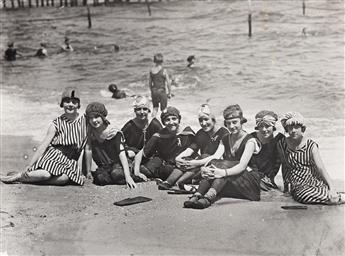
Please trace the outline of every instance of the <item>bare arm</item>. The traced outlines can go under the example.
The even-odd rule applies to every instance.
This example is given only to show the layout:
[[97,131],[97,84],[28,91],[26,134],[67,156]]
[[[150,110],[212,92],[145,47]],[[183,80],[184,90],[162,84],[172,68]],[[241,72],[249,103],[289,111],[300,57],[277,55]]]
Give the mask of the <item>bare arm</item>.
[[177,163],[181,163],[182,164],[186,162],[187,161],[182,158],[190,156],[194,153],[194,150],[190,148],[187,148],[187,149],[180,153],[175,159]]
[[200,161],[201,164],[204,165],[208,163],[210,161],[214,159],[221,159],[221,158],[223,155],[225,151],[225,149],[224,145],[222,141],[221,140],[216,151],[214,154],[203,159],[197,160],[195,161]]
[[164,69],[165,78],[166,82],[166,86],[168,91],[168,95],[170,98],[171,94],[171,82],[169,76],[169,75],[166,69]]
[[89,142],[89,140],[85,147],[84,152],[83,159],[84,165],[84,175],[89,178],[92,170],[91,171],[92,163],[92,155],[91,146]]
[[221,178],[227,176],[231,176],[236,175],[242,172],[246,169],[249,162],[254,152],[255,148],[255,146],[253,142],[248,141],[246,144],[244,151],[238,164],[231,168],[225,169],[221,169],[216,167],[212,165],[209,167],[202,167],[202,175],[206,178],[214,179],[215,178]]
[[34,154],[29,164],[29,166],[32,166],[43,154],[46,150],[50,144],[55,135],[56,131],[56,130],[53,124],[51,124],[48,129],[47,133],[44,139],[40,145],[38,146],[37,150]]
[[319,150],[317,146],[314,146],[312,149],[312,154],[315,165],[317,170],[321,176],[322,178],[329,187],[331,189],[335,188],[334,187],[331,179],[324,165],[320,155]]
[[136,155],[134,159],[134,174],[136,175],[140,173],[140,167],[143,155],[143,149],[141,149]]
[[149,74],[149,89],[153,88],[152,87],[152,84],[151,71]]
[[122,165],[125,177],[126,182],[128,187],[131,188],[136,188],[136,185],[132,178],[130,174],[128,162],[124,148],[122,144],[120,146],[120,150],[122,150],[119,155],[119,158]]
[[[140,172],[140,165],[142,160],[143,150],[141,150],[135,155],[134,162],[134,175],[139,177],[145,181],[148,181],[148,179],[145,175]],[[136,162],[138,161],[139,163]]]

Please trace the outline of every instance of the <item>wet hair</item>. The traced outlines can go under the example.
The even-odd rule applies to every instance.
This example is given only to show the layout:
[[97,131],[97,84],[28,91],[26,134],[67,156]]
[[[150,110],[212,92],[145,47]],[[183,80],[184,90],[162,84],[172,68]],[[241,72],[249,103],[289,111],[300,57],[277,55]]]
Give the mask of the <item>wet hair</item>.
[[46,47],[46,43],[42,43],[44,42],[40,43],[41,48],[42,47]]
[[187,62],[192,62],[193,59],[194,61],[195,57],[194,55],[190,55],[189,57],[188,55]]
[[108,86],[108,90],[113,93],[117,92],[118,90],[117,85],[115,84],[111,84]]
[[67,37],[66,36],[64,41],[65,43],[70,41],[71,40]]
[[14,46],[14,42],[8,42],[7,46],[8,44],[8,47],[13,47]]
[[163,55],[160,53],[158,53],[154,55],[154,63],[160,64],[163,63]]
[[113,45],[114,49],[115,52],[119,52],[120,51],[120,47],[116,44]]

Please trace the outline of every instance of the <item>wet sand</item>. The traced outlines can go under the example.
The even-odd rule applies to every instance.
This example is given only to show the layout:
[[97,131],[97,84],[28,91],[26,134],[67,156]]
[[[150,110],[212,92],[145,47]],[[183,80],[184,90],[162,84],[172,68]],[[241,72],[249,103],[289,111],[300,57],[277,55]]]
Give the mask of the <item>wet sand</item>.
[[[89,179],[83,187],[75,186],[57,187],[16,184],[12,185],[0,184],[1,194],[1,253],[7,252],[8,255],[218,255],[345,255],[344,206],[332,206],[308,205],[308,210],[282,210],[281,205],[299,205],[290,198],[284,197],[280,191],[263,192],[261,201],[257,202],[226,198],[219,200],[211,207],[205,210],[194,210],[181,208],[187,195],[169,195],[164,191],[158,191],[154,182],[142,183],[134,190],[129,190],[122,186],[94,186]],[[24,166],[30,161],[23,158],[26,153],[30,158],[37,143],[26,137],[1,136],[1,174]],[[337,170],[329,173],[335,178],[337,189],[344,191],[343,173],[344,169],[343,144],[339,143],[340,138],[325,138],[319,141],[326,166]],[[112,202],[138,195],[153,198],[151,202],[124,207],[115,206]],[[277,183],[281,185],[281,177],[277,176]]]

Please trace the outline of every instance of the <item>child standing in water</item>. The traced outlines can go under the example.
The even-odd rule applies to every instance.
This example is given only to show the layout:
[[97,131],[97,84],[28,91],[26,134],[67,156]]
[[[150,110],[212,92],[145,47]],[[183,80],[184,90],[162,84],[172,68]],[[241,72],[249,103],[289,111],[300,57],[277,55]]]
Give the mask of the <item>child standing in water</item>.
[[[162,112],[167,106],[167,102],[171,95],[171,86],[169,76],[167,70],[162,66],[163,60],[163,55],[160,53],[154,55],[154,60],[155,66],[151,68],[149,75],[149,85],[151,92],[153,107],[152,117],[156,117],[158,110],[159,104]],[[168,89],[168,94],[167,92]]]

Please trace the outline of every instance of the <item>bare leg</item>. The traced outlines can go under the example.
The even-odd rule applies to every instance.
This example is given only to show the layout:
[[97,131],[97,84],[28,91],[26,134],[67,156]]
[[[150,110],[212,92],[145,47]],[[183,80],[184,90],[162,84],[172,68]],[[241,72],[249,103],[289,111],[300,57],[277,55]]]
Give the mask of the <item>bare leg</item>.
[[43,184],[50,185],[56,185],[60,186],[67,185],[70,181],[70,180],[66,174],[63,174],[59,176],[53,176],[49,179],[48,180],[43,182]]
[[15,173],[8,176],[3,176],[1,177],[1,181],[5,183],[14,183],[18,182],[25,183],[34,183],[46,181],[51,178],[51,174],[48,172],[42,169],[39,169],[34,171],[28,172],[27,171],[23,172]]
[[175,167],[173,171],[166,180],[166,182],[168,182],[171,186],[175,185],[176,182],[184,173],[180,170],[176,168]]
[[34,171],[28,172],[24,172],[19,179],[20,182],[25,183],[32,183],[43,182],[49,180],[52,176],[48,171],[41,169],[39,169]]
[[183,174],[176,182],[176,184],[182,184],[191,183],[191,181],[192,177],[196,174],[193,172],[188,171],[184,173]]

